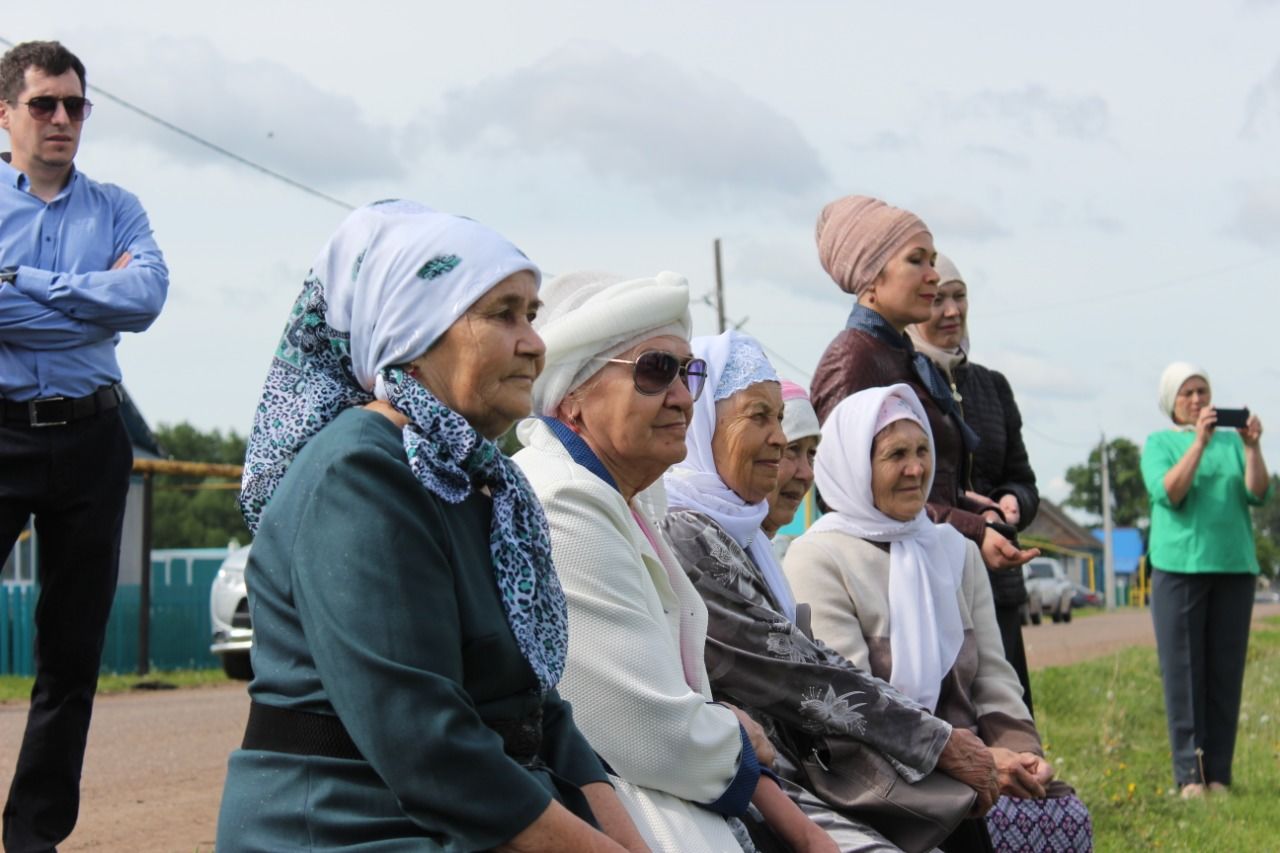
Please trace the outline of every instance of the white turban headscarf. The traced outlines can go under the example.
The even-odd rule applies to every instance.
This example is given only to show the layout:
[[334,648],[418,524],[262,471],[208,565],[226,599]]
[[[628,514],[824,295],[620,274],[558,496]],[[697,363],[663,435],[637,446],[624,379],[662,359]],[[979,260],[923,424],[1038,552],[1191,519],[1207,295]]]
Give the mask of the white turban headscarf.
[[795,619],[794,596],[773,552],[770,541],[761,526],[769,511],[767,498],[749,505],[724,482],[715,465],[712,446],[717,421],[715,404],[752,385],[762,382],[781,382],[755,338],[737,331],[729,331],[715,337],[703,336],[692,339],[693,353],[707,362],[706,386],[712,393],[705,393],[695,402],[693,416],[686,435],[687,457],[664,476],[670,509],[688,509],[705,515],[714,521],[750,555],[784,614],[790,621]]
[[1174,416],[1174,407],[1178,392],[1183,384],[1189,379],[1196,376],[1203,378],[1207,384],[1211,384],[1206,371],[1194,364],[1179,361],[1171,364],[1164,370],[1160,379],[1158,404],[1162,412],[1172,420]]
[[546,345],[545,366],[534,387],[534,413],[552,417],[563,398],[605,366],[604,360],[626,351],[641,341],[665,334],[689,340],[692,324],[689,311],[689,290],[687,280],[679,274],[664,271],[651,278],[625,279],[620,276],[597,272],[576,272],[558,276],[543,286],[540,295],[544,305],[534,325]]
[[[903,522],[888,516],[875,507],[872,489],[872,448],[877,432],[897,420],[908,419],[918,423],[934,447],[927,414],[914,391],[906,383],[872,388],[853,394],[835,407],[824,424],[815,462],[815,483],[830,510],[813,525],[810,532],[835,531],[890,546],[889,601],[889,629],[892,662],[890,684],[930,709],[935,711],[943,678],[955,662],[963,641],[963,627],[957,596],[961,582],[967,542],[951,525],[933,523],[923,508],[913,519]],[[932,473],[923,490],[927,494],[932,485]]]

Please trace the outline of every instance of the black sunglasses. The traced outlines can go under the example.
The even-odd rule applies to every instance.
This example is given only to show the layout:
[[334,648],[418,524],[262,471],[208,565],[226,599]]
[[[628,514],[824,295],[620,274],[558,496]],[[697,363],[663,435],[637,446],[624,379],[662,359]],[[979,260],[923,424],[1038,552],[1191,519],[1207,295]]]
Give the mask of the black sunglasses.
[[706,362],[700,358],[683,359],[669,352],[652,350],[643,352],[636,359],[600,359],[609,363],[628,364],[633,365],[633,381],[637,391],[647,396],[664,395],[677,377],[681,379],[695,401],[699,398],[706,381]]
[[86,97],[78,96],[57,97],[53,96],[38,96],[29,99],[25,103],[32,117],[38,121],[50,121],[55,116],[59,102],[64,106],[69,120],[75,122],[81,122],[90,116],[93,104]]

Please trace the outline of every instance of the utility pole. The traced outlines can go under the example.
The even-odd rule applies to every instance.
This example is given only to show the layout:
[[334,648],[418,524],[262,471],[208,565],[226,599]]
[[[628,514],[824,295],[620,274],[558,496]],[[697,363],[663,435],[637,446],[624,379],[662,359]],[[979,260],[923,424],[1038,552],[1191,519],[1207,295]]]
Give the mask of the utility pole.
[[717,237],[714,242],[715,277],[716,285],[715,299],[718,323],[718,333],[724,333],[727,327],[724,303],[721,249],[721,239]]
[[1100,451],[1101,473],[1101,493],[1103,528],[1105,606],[1108,611],[1116,607],[1115,575],[1113,545],[1113,533],[1111,509],[1111,495],[1108,454],[1105,433],[1101,438]]

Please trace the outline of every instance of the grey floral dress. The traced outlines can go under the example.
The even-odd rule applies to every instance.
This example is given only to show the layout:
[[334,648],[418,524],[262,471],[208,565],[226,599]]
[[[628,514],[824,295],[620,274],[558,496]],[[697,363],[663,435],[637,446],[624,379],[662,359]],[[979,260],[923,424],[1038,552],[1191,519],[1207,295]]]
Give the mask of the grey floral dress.
[[[746,551],[707,515],[681,509],[667,515],[660,526],[670,545],[710,611],[705,659],[715,698],[740,706],[761,724],[779,753],[775,768],[800,806],[847,850],[894,850],[872,830],[854,826],[829,810],[804,788],[803,763],[825,739],[849,737],[882,753],[906,781],[915,782],[932,771],[951,733],[951,726],[887,683],[850,663],[807,632],[807,606],[800,606],[796,625],[782,615],[762,576]],[[867,842],[845,843],[860,831],[867,835]]]

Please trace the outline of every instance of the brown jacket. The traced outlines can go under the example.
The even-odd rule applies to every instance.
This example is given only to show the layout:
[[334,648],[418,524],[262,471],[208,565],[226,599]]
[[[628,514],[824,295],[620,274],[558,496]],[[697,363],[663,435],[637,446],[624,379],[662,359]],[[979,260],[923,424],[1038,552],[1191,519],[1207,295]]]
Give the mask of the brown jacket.
[[811,399],[820,421],[824,421],[832,409],[847,396],[868,388],[903,383],[912,385],[927,413],[935,444],[935,469],[933,486],[929,496],[928,511],[935,521],[949,523],[969,539],[980,544],[986,527],[985,518],[964,508],[962,494],[966,487],[967,459],[959,426],[954,419],[944,414],[918,379],[912,367],[912,349],[897,349],[860,330],[846,329],[838,334],[823,354],[812,381]]

